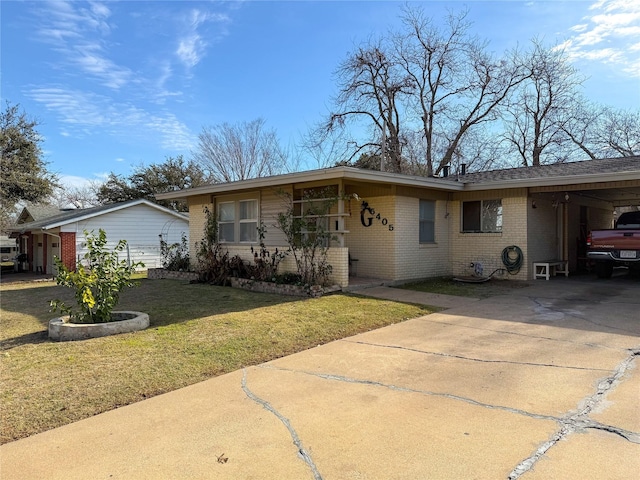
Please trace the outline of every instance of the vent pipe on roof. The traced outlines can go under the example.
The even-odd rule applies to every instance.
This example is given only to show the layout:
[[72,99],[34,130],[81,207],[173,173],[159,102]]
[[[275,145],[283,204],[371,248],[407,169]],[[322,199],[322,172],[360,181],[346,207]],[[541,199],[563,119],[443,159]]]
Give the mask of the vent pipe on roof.
[[449,173],[449,168],[451,168],[447,165],[446,165],[442,167],[442,177],[448,177]]
[[461,169],[460,172],[461,175],[465,175],[466,173],[466,164],[464,163],[463,162],[460,166]]

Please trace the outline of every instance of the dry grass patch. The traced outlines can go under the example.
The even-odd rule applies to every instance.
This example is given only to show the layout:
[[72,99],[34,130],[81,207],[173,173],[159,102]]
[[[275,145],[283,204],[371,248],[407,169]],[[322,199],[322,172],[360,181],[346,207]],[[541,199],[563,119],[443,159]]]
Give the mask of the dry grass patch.
[[418,282],[402,285],[400,288],[425,292],[460,296],[478,298],[486,298],[497,295],[507,295],[512,293],[518,289],[529,286],[528,282],[523,281],[492,279],[486,282],[480,283],[467,283],[453,280],[451,277],[437,277]]
[[301,299],[170,280],[142,280],[141,287],[123,292],[117,310],[138,310],[150,314],[151,327],[144,331],[75,342],[52,342],[47,339],[47,321],[54,316],[47,309],[51,298],[71,299],[72,292],[50,283],[7,284],[1,286],[0,353],[2,359],[0,405],[1,425],[0,442],[5,443],[69,423],[243,367],[257,364],[337,339],[429,313],[425,307],[342,294],[313,299]]

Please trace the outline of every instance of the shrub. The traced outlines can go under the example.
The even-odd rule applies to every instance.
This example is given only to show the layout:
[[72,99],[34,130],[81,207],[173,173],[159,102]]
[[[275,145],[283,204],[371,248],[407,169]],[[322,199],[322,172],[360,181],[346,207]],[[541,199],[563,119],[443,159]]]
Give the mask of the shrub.
[[260,248],[256,251],[252,245],[251,250],[254,256],[254,264],[250,267],[249,272],[250,277],[262,281],[274,281],[278,276],[278,267],[280,262],[288,255],[289,251],[281,251],[276,247],[272,253],[267,249],[264,240],[266,231],[266,227],[262,222],[258,228],[258,234],[260,241]]
[[59,310],[64,315],[70,315],[70,323],[103,323],[112,321],[112,312],[119,300],[120,291],[124,288],[138,286],[139,282],[130,280],[137,267],[145,267],[141,262],[129,264],[127,260],[118,260],[119,253],[126,249],[127,244],[126,240],[120,240],[113,250],[108,250],[105,230],[100,229],[97,237],[91,232],[84,231],[88,250],[84,257],[84,264],[80,261],[75,271],[68,269],[57,256],[54,259],[58,272],[55,278],[57,284],[75,289],[76,306],[69,306],[57,299],[50,301],[51,312]]
[[205,206],[204,211],[206,218],[203,241],[197,243],[197,261],[196,270],[198,274],[200,282],[223,286],[230,285],[230,277],[236,277],[249,278],[249,268],[246,262],[236,255],[232,257],[229,254],[218,241],[217,221],[214,214]]
[[182,233],[181,239],[180,243],[169,244],[161,238],[160,242],[160,246],[163,263],[164,268],[171,271],[188,271],[190,267],[189,249],[186,234]]

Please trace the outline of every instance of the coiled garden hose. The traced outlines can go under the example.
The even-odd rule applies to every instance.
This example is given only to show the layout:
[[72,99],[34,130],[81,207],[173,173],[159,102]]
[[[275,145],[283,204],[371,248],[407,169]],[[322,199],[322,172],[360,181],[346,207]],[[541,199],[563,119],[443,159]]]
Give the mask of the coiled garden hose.
[[521,268],[523,264],[524,256],[522,250],[518,246],[512,245],[503,249],[502,254],[502,261],[508,273],[514,275],[518,273]]

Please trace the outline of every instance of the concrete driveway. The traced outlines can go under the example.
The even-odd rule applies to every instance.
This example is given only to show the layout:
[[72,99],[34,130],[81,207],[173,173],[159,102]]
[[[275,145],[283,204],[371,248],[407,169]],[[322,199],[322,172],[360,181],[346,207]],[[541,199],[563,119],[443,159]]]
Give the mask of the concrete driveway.
[[[251,367],[0,447],[2,480],[19,479],[431,479],[615,480],[640,478],[640,375],[637,364],[640,353],[640,282],[629,279],[603,281],[557,278],[514,291],[511,295],[464,302],[445,311],[341,340],[255,367]],[[422,297],[402,298],[406,301],[430,301],[423,293]],[[378,290],[378,295],[393,295],[393,289]]]

